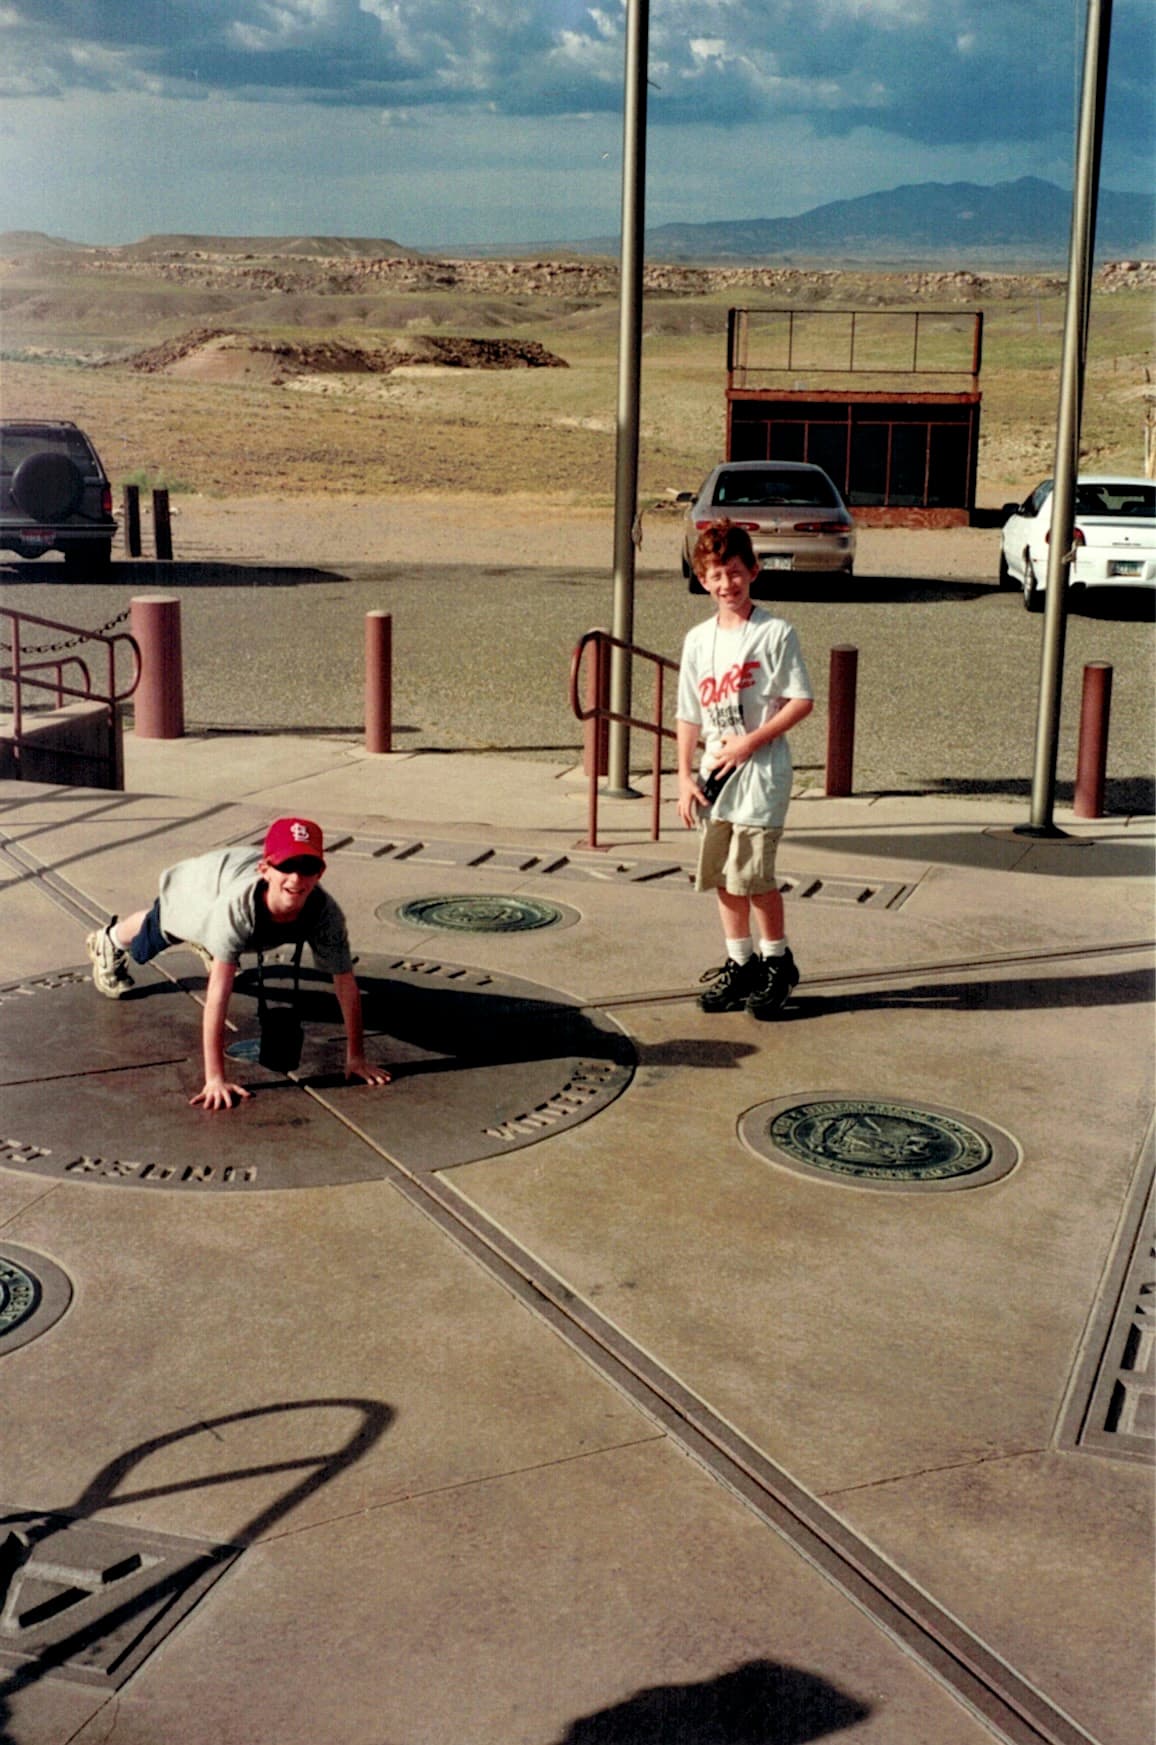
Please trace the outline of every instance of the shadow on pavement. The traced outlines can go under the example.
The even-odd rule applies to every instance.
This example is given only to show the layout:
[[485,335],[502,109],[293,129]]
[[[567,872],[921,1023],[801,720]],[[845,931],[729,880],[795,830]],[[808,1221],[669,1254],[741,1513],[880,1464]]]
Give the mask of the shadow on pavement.
[[796,992],[789,1003],[775,1018],[776,1023],[825,1017],[838,1013],[917,1008],[966,1011],[1028,1011],[1036,1009],[1076,1009],[1148,1003],[1156,994],[1156,972],[1138,969],[1116,974],[1079,975],[1066,972],[1053,977],[1030,977],[942,983],[928,983],[844,993]]
[[[0,1530],[7,1529],[0,1551],[0,1604],[13,1604],[24,1565],[46,1556],[42,1549],[68,1525],[118,1508],[131,1508],[160,1497],[283,1474],[306,1473],[271,1505],[257,1513],[233,1538],[232,1549],[248,1547],[312,1495],[358,1461],[373,1447],[394,1420],[395,1410],[381,1401],[343,1397],[281,1402],[201,1420],[137,1444],[102,1467],[74,1502],[56,1511],[12,1511],[0,1517]],[[221,1428],[297,1413],[336,1412],[356,1413],[357,1422],[335,1450],[252,1464],[199,1477],[172,1481],[127,1491],[120,1488],[131,1473],[154,1454],[190,1438],[214,1437]],[[11,1739],[4,1725],[10,1714],[5,1697],[41,1680],[64,1663],[75,1660],[114,1632],[123,1632],[167,1600],[175,1601],[187,1582],[186,1571],[158,1579],[92,1623],[53,1642],[50,1649],[0,1681],[0,1745]]]
[[1001,590],[993,583],[971,580],[954,581],[931,578],[873,576],[856,573],[853,577],[820,575],[810,576],[789,572],[773,572],[765,582],[756,584],[752,591],[752,598],[769,602],[814,601],[848,604],[888,603],[966,603],[1000,594]]
[[937,865],[950,864],[985,870],[1065,878],[1152,877],[1156,848],[1150,838],[1133,842],[1118,838],[1100,841],[1072,837],[1066,840],[1011,836],[1010,831],[997,837],[980,829],[940,832],[896,829],[892,834],[873,834],[852,829],[824,834],[803,832],[791,835],[791,846],[830,850],[836,847],[849,853]]
[[348,576],[341,571],[289,564],[183,560],[175,559],[162,562],[147,559],[115,561],[100,570],[51,564],[40,565],[38,561],[0,564],[0,580],[16,583],[40,582],[48,585],[129,586],[136,590],[163,585],[167,587],[290,587],[348,581]]
[[844,1693],[819,1675],[761,1658],[701,1683],[666,1685],[641,1690],[625,1702],[574,1722],[554,1745],[805,1745],[857,1724],[871,1713],[870,1706]]

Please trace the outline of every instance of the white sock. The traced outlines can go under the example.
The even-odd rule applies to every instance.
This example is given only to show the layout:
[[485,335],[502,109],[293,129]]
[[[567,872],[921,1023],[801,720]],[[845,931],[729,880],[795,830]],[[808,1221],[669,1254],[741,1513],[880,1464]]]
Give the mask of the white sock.
[[786,938],[772,941],[765,939],[760,940],[760,956],[775,958],[784,956],[788,948]]
[[739,939],[727,938],[726,943],[727,954],[728,958],[740,964],[744,964],[749,961],[753,954],[753,943],[750,937]]

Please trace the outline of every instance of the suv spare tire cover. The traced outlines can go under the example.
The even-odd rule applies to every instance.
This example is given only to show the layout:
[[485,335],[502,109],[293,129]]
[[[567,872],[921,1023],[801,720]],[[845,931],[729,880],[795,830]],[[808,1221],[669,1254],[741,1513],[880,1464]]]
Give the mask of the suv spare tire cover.
[[66,455],[45,451],[28,456],[18,467],[13,477],[11,488],[13,499],[28,514],[38,519],[57,520],[70,514],[81,500],[84,483],[83,476],[73,461]]

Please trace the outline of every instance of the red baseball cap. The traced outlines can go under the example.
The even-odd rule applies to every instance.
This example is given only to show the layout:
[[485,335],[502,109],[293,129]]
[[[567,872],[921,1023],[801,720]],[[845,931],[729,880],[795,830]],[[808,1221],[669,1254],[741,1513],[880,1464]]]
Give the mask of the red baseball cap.
[[275,820],[268,829],[264,843],[263,858],[273,866],[280,866],[283,862],[302,856],[310,856],[319,860],[324,868],[323,836],[320,826],[311,820],[287,817]]

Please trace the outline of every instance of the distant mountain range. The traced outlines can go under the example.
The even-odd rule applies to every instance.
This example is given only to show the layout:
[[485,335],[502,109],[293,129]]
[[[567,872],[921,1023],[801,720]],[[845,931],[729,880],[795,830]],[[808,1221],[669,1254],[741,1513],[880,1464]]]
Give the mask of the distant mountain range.
[[[645,231],[647,261],[712,265],[790,264],[967,266],[972,268],[1053,265],[1067,260],[1073,196],[1052,182],[1026,177],[989,186],[967,182],[911,184],[857,198],[828,203],[797,216],[665,224]],[[369,258],[444,257],[504,259],[618,256],[618,235],[521,245],[487,243],[443,249],[409,247],[386,237],[153,235],[110,251],[127,257],[198,252],[261,257]],[[1100,190],[1095,251],[1097,259],[1156,258],[1156,196]],[[7,258],[96,247],[34,232],[10,231],[0,235],[0,255]]]
[[[974,266],[1019,260],[1036,262],[1066,259],[1069,243],[1073,196],[1052,182],[1026,177],[994,185],[922,183],[826,204],[797,216],[663,225],[646,231],[645,248],[649,260],[715,263],[839,258],[856,263],[945,259]],[[1156,197],[1100,189],[1096,233],[1096,258],[1151,257],[1156,251]],[[604,237],[568,245],[575,253],[617,252],[618,238]]]

